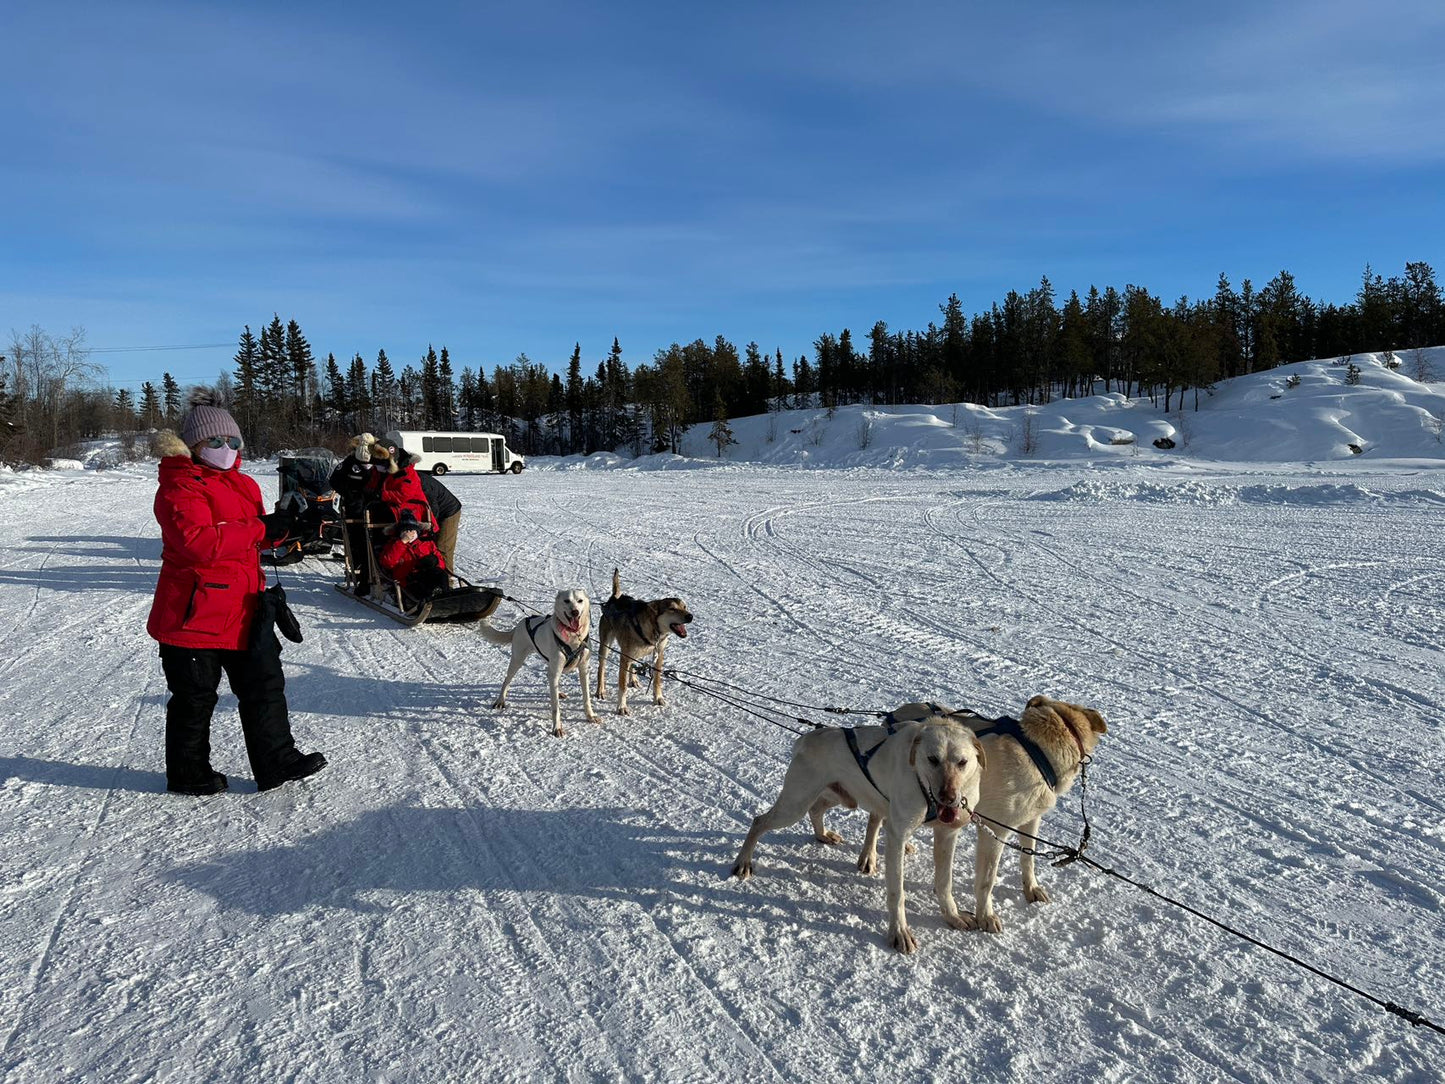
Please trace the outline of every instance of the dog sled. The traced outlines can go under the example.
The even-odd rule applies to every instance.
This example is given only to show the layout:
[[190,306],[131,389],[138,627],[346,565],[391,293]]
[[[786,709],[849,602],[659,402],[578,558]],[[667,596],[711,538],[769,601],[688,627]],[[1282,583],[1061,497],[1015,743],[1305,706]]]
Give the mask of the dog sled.
[[[471,583],[454,569],[447,569],[448,586],[418,597],[410,594],[382,568],[377,558],[377,551],[392,520],[374,515],[375,508],[366,507],[353,519],[349,510],[342,522],[346,525],[361,525],[362,531],[341,530],[345,553],[345,576],[343,582],[336,585],[337,590],[409,627],[428,622],[472,622],[481,620],[495,611],[502,600],[502,593],[494,587]],[[365,539],[365,546],[354,546],[353,533]],[[369,590],[357,593],[363,581]],[[361,576],[364,565],[367,576]]]
[[330,555],[343,536],[338,497],[330,485],[330,477],[336,465],[335,455],[325,448],[311,448],[280,456],[278,466],[280,489],[278,509],[288,502],[297,508],[294,536],[284,544],[263,553],[263,560],[272,565],[293,565],[308,556]]

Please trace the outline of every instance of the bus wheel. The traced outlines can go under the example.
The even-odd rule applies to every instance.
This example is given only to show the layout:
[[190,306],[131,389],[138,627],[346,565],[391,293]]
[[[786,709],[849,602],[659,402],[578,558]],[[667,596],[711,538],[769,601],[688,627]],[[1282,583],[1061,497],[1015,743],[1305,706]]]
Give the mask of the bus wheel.
[[520,474],[523,469],[523,464],[520,462],[513,462],[510,467],[510,471],[514,474]]
[[435,476],[442,476],[446,474],[448,469],[444,462],[433,465],[432,472]]

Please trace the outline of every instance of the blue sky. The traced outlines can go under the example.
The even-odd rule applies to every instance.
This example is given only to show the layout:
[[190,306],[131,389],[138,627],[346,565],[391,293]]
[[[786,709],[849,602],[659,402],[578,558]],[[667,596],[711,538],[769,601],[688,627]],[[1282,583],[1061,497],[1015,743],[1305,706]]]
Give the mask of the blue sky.
[[[722,336],[796,358],[821,331],[924,328],[953,291],[971,313],[1047,274],[1059,292],[1138,282],[1167,298],[1210,294],[1220,272],[1261,285],[1284,267],[1313,298],[1350,301],[1366,261],[1387,276],[1422,258],[1444,273],[1445,5],[1435,3],[871,3],[575,4],[206,3],[12,1],[1,6],[0,341],[36,323],[55,333],[80,325],[114,382],[210,379],[228,363],[242,325],[296,317],[320,356],[386,353],[401,365],[445,344],[458,367],[508,364],[518,353],[561,366],[579,341],[590,371],[617,337],[633,366],[672,342]],[[132,348],[220,343],[227,347],[153,353]]]

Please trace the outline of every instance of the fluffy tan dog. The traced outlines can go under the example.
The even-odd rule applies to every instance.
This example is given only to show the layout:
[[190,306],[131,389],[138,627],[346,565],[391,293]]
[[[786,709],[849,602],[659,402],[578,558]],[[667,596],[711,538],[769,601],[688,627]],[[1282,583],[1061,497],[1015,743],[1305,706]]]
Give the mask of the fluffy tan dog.
[[968,728],[945,718],[929,717],[897,727],[822,728],[802,736],[796,743],[780,795],[772,807],[756,817],[731,871],[742,880],[753,875],[752,855],[759,838],[768,831],[794,823],[809,813],[817,839],[826,843],[841,843],[841,837],[823,830],[822,814],[834,804],[865,808],[881,824],[887,818],[886,891],[889,943],[900,952],[911,953],[918,947],[905,919],[903,857],[906,840],[920,825],[934,828],[934,890],[946,923],[960,929],[972,927],[958,912],[952,893],[952,860],[958,833],[978,800],[984,750]]
[[[1004,843],[1019,832],[1037,836],[1041,819],[1074,784],[1085,761],[1107,730],[1106,720],[1096,710],[1040,695],[1029,700],[1019,720],[987,720],[931,704],[905,704],[891,714],[898,721],[941,715],[965,724],[979,736],[987,757],[976,811],[983,819],[977,829],[974,914],[962,917],[968,927],[999,933],[1003,927],[991,904]],[[1020,855],[1023,892],[1028,902],[1047,902],[1050,896],[1037,880],[1034,855],[1025,852]],[[876,841],[880,825],[872,815],[858,865],[868,873],[876,866]]]

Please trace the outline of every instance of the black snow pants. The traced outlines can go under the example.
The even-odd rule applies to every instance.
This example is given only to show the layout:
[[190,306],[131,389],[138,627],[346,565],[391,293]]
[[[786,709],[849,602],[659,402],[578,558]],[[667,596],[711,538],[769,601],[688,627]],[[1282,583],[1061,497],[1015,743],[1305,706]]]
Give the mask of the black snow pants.
[[210,723],[218,698],[219,681],[223,670],[239,703],[240,719],[251,769],[258,784],[280,777],[299,757],[290,728],[279,644],[269,631],[263,646],[250,650],[193,649],[161,644],[159,651],[170,694],[166,712],[166,773],[171,785],[190,785],[210,780]]

